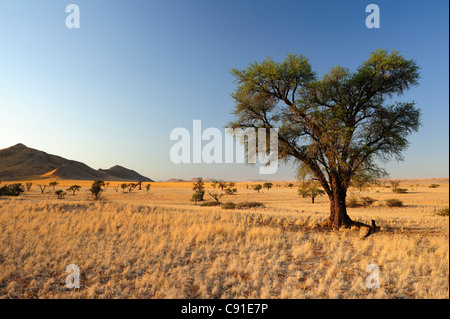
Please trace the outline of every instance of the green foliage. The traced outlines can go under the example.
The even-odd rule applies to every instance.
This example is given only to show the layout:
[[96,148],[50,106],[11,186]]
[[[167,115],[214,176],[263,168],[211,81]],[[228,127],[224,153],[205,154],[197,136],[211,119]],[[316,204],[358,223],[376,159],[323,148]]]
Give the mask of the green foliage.
[[230,189],[232,188],[227,188],[224,190],[226,195],[235,195],[233,194],[237,193],[237,189],[236,188]]
[[407,193],[408,190],[405,188],[399,188],[400,182],[395,180],[394,180],[390,182],[392,187],[392,192],[401,194],[406,193]]
[[223,182],[219,182],[218,187],[221,188],[222,192],[227,186],[227,184]]
[[227,202],[223,204],[222,205],[222,209],[236,209],[236,204],[232,202]]
[[401,200],[395,199],[390,199],[386,200],[386,205],[389,207],[403,207],[403,202]]
[[193,183],[193,190],[197,192],[199,192],[204,191],[205,187],[204,188],[204,183],[202,178],[198,178],[197,181],[198,182]]
[[55,192],[56,196],[57,194],[58,199],[64,199],[66,194],[68,194],[62,190],[58,190],[56,191]]
[[446,208],[443,208],[437,211],[435,214],[439,216],[449,216],[449,207],[444,207]]
[[75,193],[81,189],[81,186],[77,185],[73,185],[71,186],[65,190],[70,191],[74,194],[73,195],[75,195]]
[[25,191],[24,186],[20,183],[16,183],[14,184],[5,184],[4,186],[0,187],[0,196],[18,196]]
[[133,189],[137,187],[139,184],[137,183],[128,183],[126,187],[128,188],[128,193],[131,193]]
[[396,180],[393,180],[391,181],[390,182],[392,188],[397,188],[400,184],[400,182]]
[[208,192],[209,195],[218,203],[219,203],[221,197],[225,195],[222,193],[220,194],[216,192]]
[[362,206],[362,205],[358,199],[356,197],[352,196],[352,197],[347,198],[346,205],[349,208],[354,208]]
[[259,184],[253,186],[253,190],[255,190],[259,193],[262,188],[263,187]]
[[104,191],[106,186],[105,182],[101,180],[96,180],[98,181],[94,181],[89,190],[94,200],[98,200],[100,199],[102,194]]
[[[402,153],[408,146],[408,135],[419,130],[421,113],[414,102],[394,100],[413,86],[418,85],[419,75],[419,67],[413,59],[407,59],[396,51],[377,49],[354,71],[341,66],[334,67],[319,79],[305,56],[289,53],[283,61],[275,61],[271,58],[249,64],[247,68],[231,70],[237,84],[236,90],[232,94],[235,104],[234,112],[235,120],[226,126],[233,128],[245,127],[254,128],[279,128],[278,135],[279,146],[278,153],[279,159],[307,166],[331,200],[339,200],[334,196],[345,197],[354,177],[361,172],[374,176],[386,173],[378,164],[378,158],[385,160],[391,159],[402,160]],[[343,209],[339,205],[334,207],[342,218],[334,219],[336,211],[329,214],[331,220],[350,220]],[[261,151],[257,147],[255,152]]]
[[209,202],[204,202],[199,205],[201,206],[205,206],[209,207],[214,206],[220,206],[221,204],[220,202],[216,201],[211,201]]
[[367,197],[361,197],[362,201],[362,205],[365,207],[367,207],[372,206],[372,205],[376,200],[370,197],[366,196]]
[[314,203],[317,196],[325,194],[325,191],[319,188],[318,182],[314,182],[310,180],[308,181],[304,181],[300,183],[298,190],[298,194],[302,196],[303,198],[310,197],[312,201],[312,203]]
[[192,195],[191,200],[192,202],[196,203],[200,201],[203,201],[205,191],[204,190],[202,191],[197,191]]
[[191,189],[195,191],[196,192],[192,195],[191,200],[195,203],[196,203],[204,200],[204,196],[205,190],[204,183],[202,178],[198,178],[197,181],[198,182],[193,183],[193,188]]
[[50,182],[49,185],[49,186],[53,187],[53,190],[55,190],[55,186],[56,186],[60,183],[56,181],[52,181],[54,182]]
[[236,203],[231,202],[227,202],[222,205],[222,209],[246,209],[251,208],[264,207],[264,204],[259,202],[245,202],[234,204]]
[[266,182],[263,184],[263,188],[267,188],[267,190],[271,190],[269,189],[273,187],[273,183],[269,182]]

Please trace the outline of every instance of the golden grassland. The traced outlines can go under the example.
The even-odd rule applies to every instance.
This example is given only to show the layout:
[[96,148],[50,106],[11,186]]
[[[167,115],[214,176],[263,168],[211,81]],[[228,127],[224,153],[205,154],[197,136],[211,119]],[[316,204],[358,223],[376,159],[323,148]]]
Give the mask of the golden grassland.
[[[131,193],[123,193],[120,187],[117,192],[113,187],[122,182],[111,182],[100,201],[90,200],[88,190],[91,181],[60,181],[55,190],[77,184],[83,187],[75,196],[69,192],[64,199],[58,199],[50,186],[42,195],[37,185],[49,181],[35,181],[30,191],[16,198],[0,198],[0,298],[449,298],[449,217],[434,214],[441,208],[448,207],[449,197],[448,179],[435,180],[402,180],[400,187],[408,188],[408,194],[394,194],[390,188],[376,187],[361,194],[352,189],[355,196],[369,196],[377,200],[370,208],[348,208],[350,218],[367,223],[374,219],[382,230],[363,240],[357,229],[335,231],[319,229],[315,225],[329,217],[329,202],[325,195],[317,198],[315,204],[297,195],[297,189],[285,187],[286,182],[274,182],[274,188],[259,193],[247,187],[250,183],[236,183],[237,194],[222,197],[221,202],[259,201],[265,204],[264,208],[241,210],[224,210],[219,207],[201,207],[190,202],[192,183],[152,183],[150,191],[134,189]],[[81,271],[80,288],[67,289],[65,282],[68,275],[66,266],[75,263]],[[366,288],[366,280],[371,273],[365,270],[370,263],[379,266],[379,288]],[[405,207],[387,208],[383,201],[395,197],[403,201]],[[428,188],[431,183],[439,184],[439,188]],[[214,191],[210,184],[206,183],[207,191]],[[213,200],[206,193],[205,199]]]

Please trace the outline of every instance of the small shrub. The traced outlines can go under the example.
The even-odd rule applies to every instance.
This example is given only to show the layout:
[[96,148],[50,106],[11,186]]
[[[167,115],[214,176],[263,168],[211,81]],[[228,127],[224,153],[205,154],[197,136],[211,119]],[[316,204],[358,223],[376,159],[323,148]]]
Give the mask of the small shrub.
[[220,194],[216,192],[208,192],[209,195],[218,203],[220,203],[220,198],[224,196],[224,194],[222,193]]
[[18,196],[25,191],[24,186],[20,183],[16,183],[14,184],[7,184],[1,187],[0,188],[0,196]]
[[245,202],[237,204],[237,208],[239,209],[244,208],[249,208],[264,207],[264,204],[260,202]]
[[432,184],[428,187],[431,188],[437,188],[441,185],[439,184]]
[[408,189],[404,188],[394,188],[391,190],[395,193],[399,193],[402,194],[407,193]]
[[446,208],[443,208],[437,211],[435,214],[439,216],[449,216],[449,207],[444,207]]
[[75,193],[81,189],[81,186],[77,185],[73,185],[71,186],[65,190],[70,191],[71,191],[74,196],[75,194]]
[[224,209],[244,209],[260,207],[264,207],[264,204],[259,202],[244,202],[236,204],[232,202],[228,202],[222,205],[223,210]]
[[362,200],[362,205],[365,207],[371,206],[376,200],[370,197],[363,197],[361,198]]
[[389,199],[387,200],[386,201],[386,205],[389,207],[403,207],[403,202],[397,199]]
[[257,191],[259,193],[262,188],[263,187],[259,184],[254,186],[253,185],[253,190]]
[[105,182],[101,180],[98,180],[93,182],[90,189],[89,190],[91,193],[92,197],[94,200],[98,200],[100,199],[103,192],[106,188],[104,187],[106,186]]
[[200,202],[198,201],[202,201],[205,199],[203,199],[205,191],[204,190],[202,191],[198,191],[193,194],[191,198],[191,201],[195,203]]
[[224,203],[222,206],[222,209],[236,209],[236,204],[232,202],[226,202],[228,203]]
[[58,199],[64,199],[66,194],[68,194],[62,190],[58,190],[54,192],[56,193],[54,194],[56,194]]
[[204,202],[199,205],[201,206],[220,206],[221,204],[220,202],[216,201],[211,201],[207,202]]
[[351,197],[347,199],[347,200],[346,206],[349,208],[353,208],[360,207],[361,205],[361,204],[356,197]]

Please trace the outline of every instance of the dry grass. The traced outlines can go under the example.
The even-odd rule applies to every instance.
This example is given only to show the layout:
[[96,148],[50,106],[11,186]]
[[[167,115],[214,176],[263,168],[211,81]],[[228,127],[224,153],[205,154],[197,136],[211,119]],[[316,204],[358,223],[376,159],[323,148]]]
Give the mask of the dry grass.
[[[448,205],[448,181],[402,181],[402,187],[410,189],[408,194],[394,194],[389,188],[376,188],[364,194],[377,200],[373,207],[348,209],[351,218],[365,222],[375,219],[382,230],[362,241],[358,230],[326,231],[317,229],[313,226],[327,217],[329,205],[326,197],[317,197],[315,205],[297,195],[296,188],[276,187],[285,183],[276,183],[274,188],[257,193],[243,183],[237,183],[238,195],[226,196],[221,200],[237,202],[255,201],[264,203],[265,208],[241,210],[223,210],[219,207],[200,207],[190,203],[192,183],[153,183],[150,192],[134,190],[129,194],[115,191],[113,182],[104,194],[105,200],[97,202],[90,201],[86,191],[90,182],[62,181],[55,189],[64,189],[73,184],[84,186],[76,196],[69,194],[59,201],[51,188],[42,195],[36,185],[19,198],[0,198],[0,297],[5,298],[449,298],[449,218],[434,213]],[[81,272],[81,287],[77,289],[65,288],[66,268],[70,264],[78,265]],[[366,270],[368,264],[377,264],[380,270],[380,288],[366,288],[365,281],[369,274]],[[403,201],[404,207],[387,209],[383,201],[395,197]],[[440,183],[440,188],[429,188],[430,183]]]

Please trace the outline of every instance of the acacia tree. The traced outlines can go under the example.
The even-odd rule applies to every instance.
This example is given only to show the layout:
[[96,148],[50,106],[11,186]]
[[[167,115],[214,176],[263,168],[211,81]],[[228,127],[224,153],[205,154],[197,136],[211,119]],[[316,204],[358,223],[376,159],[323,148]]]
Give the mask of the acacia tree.
[[81,186],[77,185],[73,185],[71,186],[65,190],[70,191],[74,194],[72,195],[75,195],[75,192],[79,191],[81,188]]
[[55,181],[53,181],[49,183],[49,186],[53,187],[53,190],[55,190],[55,186],[59,184],[59,182]]
[[391,51],[379,49],[371,53],[369,59],[365,61],[353,72],[341,66],[334,67],[321,78],[317,77],[308,60],[303,55],[288,54],[284,61],[278,63],[269,57],[260,63],[256,62],[241,70],[233,69],[232,73],[237,83],[237,89],[231,94],[236,103],[234,111],[236,120],[228,124],[233,128],[265,128],[269,134],[270,128],[278,128],[278,158],[287,162],[292,160],[309,168],[330,199],[330,215],[323,225],[338,228],[361,224],[351,220],[347,213],[346,204],[347,191],[356,173],[366,171],[374,175],[385,172],[375,160],[402,159],[401,153],[408,147],[408,135],[418,130],[420,123],[420,110],[415,107],[415,102],[392,102],[392,98],[401,95],[412,86],[418,85],[419,69],[415,61],[406,59],[395,50]]
[[98,180],[93,182],[90,189],[89,190],[91,193],[94,200],[98,200],[100,199],[102,194],[105,190],[106,189],[106,185],[104,181],[100,180]]

